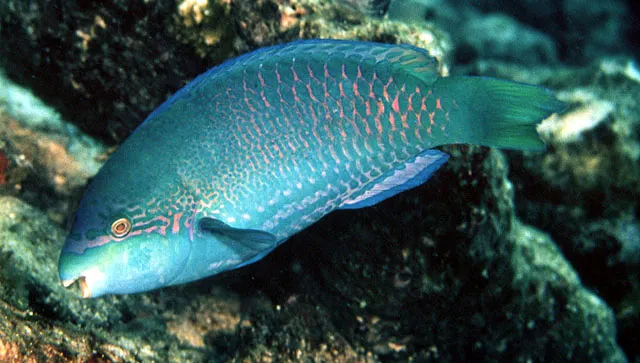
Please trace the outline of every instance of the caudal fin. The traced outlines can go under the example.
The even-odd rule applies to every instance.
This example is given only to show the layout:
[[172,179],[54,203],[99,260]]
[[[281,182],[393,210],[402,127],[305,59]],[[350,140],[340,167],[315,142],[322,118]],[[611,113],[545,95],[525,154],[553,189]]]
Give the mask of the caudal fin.
[[557,99],[550,90],[542,87],[486,77],[449,77],[439,79],[436,83],[439,93],[443,95],[454,95],[458,106],[456,119],[469,123],[460,127],[467,127],[458,131],[465,135],[466,142],[501,148],[528,150],[541,150],[545,146],[538,136],[536,129],[537,124],[554,113],[562,111],[567,105]]

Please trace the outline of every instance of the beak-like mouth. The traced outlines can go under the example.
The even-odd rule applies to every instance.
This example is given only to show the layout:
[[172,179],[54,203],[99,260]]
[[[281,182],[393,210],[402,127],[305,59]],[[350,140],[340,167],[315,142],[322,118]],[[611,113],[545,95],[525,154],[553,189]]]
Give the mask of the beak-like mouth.
[[91,291],[84,276],[81,276],[77,278],[72,280],[63,280],[62,283],[65,288],[69,288],[72,285],[77,281],[79,286],[81,290],[81,294],[83,298],[90,298],[91,296]]

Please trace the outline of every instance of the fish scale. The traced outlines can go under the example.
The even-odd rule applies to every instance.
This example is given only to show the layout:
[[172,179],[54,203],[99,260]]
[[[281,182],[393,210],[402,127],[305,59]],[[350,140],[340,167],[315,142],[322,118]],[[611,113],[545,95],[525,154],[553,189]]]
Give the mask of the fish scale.
[[[239,141],[244,134],[248,142],[255,143],[258,157],[252,161],[254,166],[253,175],[255,179],[275,179],[278,175],[259,173],[260,166],[270,168],[275,164],[280,175],[288,175],[285,185],[280,179],[265,183],[273,186],[265,195],[276,197],[279,190],[292,191],[286,200],[297,201],[296,185],[309,183],[309,178],[326,182],[332,181],[335,186],[346,185],[354,179],[344,169],[336,174],[335,169],[354,157],[361,158],[368,155],[359,174],[370,168],[368,161],[378,161],[377,155],[382,150],[393,150],[397,144],[406,150],[405,145],[397,143],[402,133],[410,136],[404,140],[418,147],[429,148],[414,141],[415,133],[405,131],[413,121],[411,115],[406,115],[409,94],[396,91],[399,87],[394,83],[387,96],[378,98],[371,90],[376,80],[382,90],[389,80],[387,67],[383,67],[383,74],[378,76],[375,68],[378,59],[358,58],[359,63],[348,66],[334,61],[331,65],[333,73],[326,62],[314,64],[315,70],[305,64],[312,60],[325,58],[321,51],[310,47],[297,50],[295,57],[285,57],[287,52],[282,51],[250,67],[240,63],[242,77],[221,78],[222,82],[210,79],[190,91],[194,96],[211,94],[211,90],[226,86],[225,95],[235,95],[232,99],[241,101],[247,108],[237,110],[237,103],[230,102],[226,104],[228,109],[221,112],[222,102],[216,108],[192,111],[198,113],[217,115],[216,124],[201,126],[219,128],[219,123],[233,124],[236,120],[236,129],[230,129],[230,134]],[[410,118],[394,130],[397,136],[382,138],[391,126],[385,119],[385,113],[372,113],[369,102],[382,103],[387,113],[394,112],[393,101],[398,102],[396,119]],[[346,188],[335,187],[332,192],[305,206],[315,209],[326,203],[340,204],[339,197],[348,197]],[[385,164],[373,176],[383,173],[402,161],[393,157],[391,152],[385,152],[382,160]],[[228,165],[243,165],[234,149],[230,148],[228,154],[220,158],[229,160]],[[313,166],[313,170],[307,165],[293,165],[298,149],[306,154],[305,161]],[[258,122],[259,117],[263,120],[273,120],[269,113],[278,113],[285,122],[276,128],[274,122]],[[323,90],[332,80],[341,85],[338,92],[330,93]],[[289,215],[281,212],[273,214],[293,221],[299,219],[293,212]],[[237,211],[235,215],[222,215],[238,222],[245,211]],[[361,132],[365,138],[353,139],[340,136]],[[404,83],[402,88],[417,89],[416,80],[410,84]],[[236,193],[232,200],[254,197]],[[241,185],[233,178],[222,184]],[[320,150],[316,158],[309,158],[313,149]],[[357,191],[363,181],[356,179],[357,185],[351,189]],[[294,140],[294,149],[286,144],[286,140]],[[283,229],[283,234],[292,234],[292,229]],[[275,225],[279,221],[270,219],[268,225]],[[347,110],[341,118],[339,108]],[[408,150],[404,152],[405,159],[413,150]],[[227,118],[219,118],[220,113],[227,114]],[[306,209],[300,209],[298,213],[307,214]],[[297,229],[306,227],[296,222]],[[331,101],[335,102],[334,108],[328,107]],[[282,89],[292,91],[283,95]],[[271,62],[267,68],[263,62]]]
[[263,49],[232,59],[196,78],[154,111],[111,157],[86,190],[60,258],[60,278],[67,284],[79,278],[85,296],[141,291],[194,280],[256,261],[297,232],[336,209],[363,208],[424,182],[447,159],[447,155],[431,148],[442,144],[467,143],[522,149],[539,149],[542,145],[535,132],[535,124],[563,106],[547,89],[489,78],[459,77],[439,78],[436,61],[425,50],[411,46],[350,41],[318,40],[297,42]]

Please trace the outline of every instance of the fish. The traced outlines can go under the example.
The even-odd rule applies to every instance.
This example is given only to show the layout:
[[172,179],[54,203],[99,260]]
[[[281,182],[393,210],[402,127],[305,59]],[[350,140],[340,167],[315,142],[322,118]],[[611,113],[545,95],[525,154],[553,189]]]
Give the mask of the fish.
[[426,50],[410,45],[324,39],[299,41],[263,48],[228,61],[200,75],[152,112],[110,157],[85,190],[58,260],[60,282],[67,287],[77,282],[83,297],[136,293],[194,281],[258,261],[295,234],[334,210],[366,208],[423,183],[448,160],[448,155],[434,147],[451,144],[473,144],[520,150],[543,150],[545,146],[536,133],[536,124],[566,107],[546,88],[493,78],[464,76],[440,77],[437,62]]

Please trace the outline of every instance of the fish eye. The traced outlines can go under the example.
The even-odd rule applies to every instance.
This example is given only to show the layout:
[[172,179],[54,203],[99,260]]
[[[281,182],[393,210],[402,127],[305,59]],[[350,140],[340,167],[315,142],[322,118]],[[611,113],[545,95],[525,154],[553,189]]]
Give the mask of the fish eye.
[[131,224],[130,220],[126,218],[117,218],[111,225],[110,231],[112,236],[117,238],[121,238],[126,236],[131,230],[132,225]]

